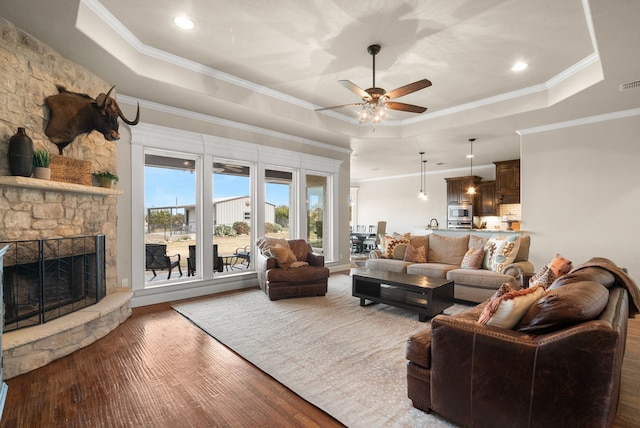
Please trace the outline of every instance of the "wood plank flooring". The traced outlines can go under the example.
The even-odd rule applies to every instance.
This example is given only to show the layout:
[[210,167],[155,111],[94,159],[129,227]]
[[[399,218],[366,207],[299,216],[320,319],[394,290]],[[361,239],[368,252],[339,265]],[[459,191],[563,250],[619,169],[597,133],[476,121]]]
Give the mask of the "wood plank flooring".
[[[0,428],[31,427],[190,427],[339,427],[343,426],[330,416],[305,401],[200,330],[165,303],[134,309],[131,317],[109,335],[93,344],[46,366],[7,381],[9,388]],[[621,395],[615,427],[625,428],[640,427],[640,318],[630,319],[622,379]]]

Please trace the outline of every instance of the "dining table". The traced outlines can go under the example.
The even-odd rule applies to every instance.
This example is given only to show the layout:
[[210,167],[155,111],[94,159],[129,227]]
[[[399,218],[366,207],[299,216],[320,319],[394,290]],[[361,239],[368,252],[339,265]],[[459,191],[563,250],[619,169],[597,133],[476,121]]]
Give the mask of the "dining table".
[[364,241],[369,238],[374,237],[375,237],[375,233],[353,232],[351,234],[351,238],[357,240],[356,245],[357,246],[356,251],[358,253],[363,253],[364,251]]

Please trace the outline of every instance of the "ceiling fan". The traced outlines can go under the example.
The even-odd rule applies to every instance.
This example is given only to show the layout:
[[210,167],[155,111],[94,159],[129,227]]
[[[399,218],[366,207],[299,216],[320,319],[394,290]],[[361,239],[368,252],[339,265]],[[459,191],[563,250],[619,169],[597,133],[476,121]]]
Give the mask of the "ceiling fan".
[[248,167],[244,167],[242,166],[229,164],[219,163],[217,163],[217,162],[213,164],[213,172],[216,173],[243,173],[246,169],[248,172]]
[[387,92],[381,88],[375,86],[375,56],[380,52],[381,46],[374,43],[367,48],[368,53],[373,56],[373,84],[371,88],[364,90],[348,80],[340,80],[339,83],[362,98],[362,102],[317,109],[316,111],[341,108],[351,106],[361,106],[360,123],[365,123],[370,121],[374,123],[380,122],[384,117],[386,109],[396,110],[414,113],[423,113],[428,108],[418,106],[389,100],[397,98],[417,91],[433,85],[429,80],[423,79]]

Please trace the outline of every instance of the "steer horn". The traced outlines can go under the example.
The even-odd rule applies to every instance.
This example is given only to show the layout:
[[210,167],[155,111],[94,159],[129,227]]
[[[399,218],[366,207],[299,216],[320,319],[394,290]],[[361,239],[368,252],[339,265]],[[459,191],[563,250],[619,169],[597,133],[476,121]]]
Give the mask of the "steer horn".
[[136,117],[133,121],[128,120],[123,114],[118,104],[114,101],[119,117],[126,123],[130,125],[134,125],[138,124],[139,120],[140,111],[139,110],[139,104],[138,102]]
[[99,110],[104,110],[107,105],[110,95],[110,94],[115,87],[115,85],[110,88],[110,89],[106,95],[102,93],[97,96],[96,99],[96,103]]

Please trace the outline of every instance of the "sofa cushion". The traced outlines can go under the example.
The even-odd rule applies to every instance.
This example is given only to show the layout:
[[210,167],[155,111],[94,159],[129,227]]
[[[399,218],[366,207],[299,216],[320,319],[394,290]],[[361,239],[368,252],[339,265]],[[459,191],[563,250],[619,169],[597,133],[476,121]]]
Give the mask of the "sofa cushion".
[[496,272],[501,272],[505,266],[513,262],[518,252],[520,240],[518,235],[502,235],[498,234],[493,236],[486,242],[485,251],[484,268]]
[[465,235],[458,237],[453,237],[431,234],[429,240],[429,249],[427,258],[428,262],[449,264],[456,265],[460,265],[465,254],[468,249],[469,235]]
[[407,273],[407,267],[412,265],[412,262],[406,262],[402,260],[389,259],[383,258],[376,259],[366,259],[366,268],[371,270],[384,271],[394,272]]
[[461,269],[480,269],[482,268],[485,255],[483,248],[470,247],[468,251],[465,254],[461,263]]
[[454,281],[456,285],[468,285],[480,288],[487,288],[496,291],[502,284],[507,283],[511,285],[515,288],[519,281],[513,276],[483,269],[476,270],[464,269],[457,269],[449,270],[446,275],[446,279]]
[[514,262],[524,261],[528,261],[529,256],[530,240],[530,235],[520,235],[520,245],[516,256]]
[[423,263],[427,262],[426,251],[424,245],[416,248],[410,242],[406,247],[404,255],[404,261],[418,263]]
[[468,248],[477,248],[485,250],[484,249],[485,245],[489,238],[487,235],[487,237],[483,237],[475,235],[470,235],[469,238]]
[[440,278],[445,279],[448,271],[459,268],[460,267],[455,265],[449,264],[428,262],[430,263],[420,263],[410,264],[406,268],[406,273],[417,275],[425,276],[435,278]]
[[540,299],[545,293],[545,289],[541,287],[526,288],[519,290],[515,290],[510,286],[506,284],[499,289],[491,300],[485,307],[478,320],[479,323],[507,329],[511,329],[518,325],[533,303]]
[[412,235],[410,238],[410,243],[416,248],[423,247],[425,248],[425,252],[428,256],[429,244],[429,235]]
[[580,281],[550,290],[541,298],[531,306],[521,321],[518,330],[529,333],[544,333],[561,329],[574,324],[594,319],[599,316],[608,303],[609,291],[602,285],[594,281]]
[[609,271],[603,268],[593,266],[591,267],[582,268],[576,271],[567,274],[557,279],[548,289],[552,289],[576,282],[588,280],[595,281],[607,288],[611,288],[615,283],[615,276]]
[[268,281],[271,287],[284,285],[279,283],[305,282],[312,283],[329,277],[329,269],[323,266],[313,266],[308,265],[293,269],[269,269],[266,273],[266,281]]

